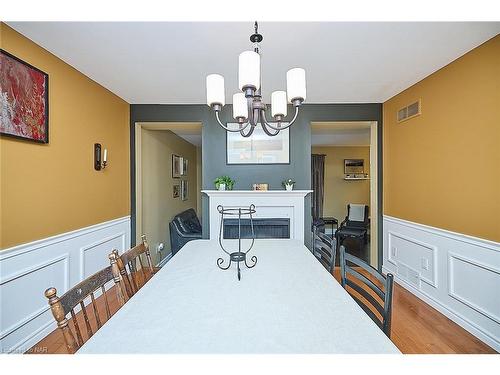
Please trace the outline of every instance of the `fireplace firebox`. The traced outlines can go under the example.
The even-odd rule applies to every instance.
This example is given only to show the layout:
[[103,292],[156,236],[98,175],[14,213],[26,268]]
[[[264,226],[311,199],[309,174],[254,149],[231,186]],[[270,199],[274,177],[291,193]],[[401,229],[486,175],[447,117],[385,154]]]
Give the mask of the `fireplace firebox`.
[[[255,235],[255,238],[260,239],[268,239],[272,238],[277,239],[290,239],[290,218],[254,218],[253,223]],[[223,239],[238,239],[238,219],[224,219]],[[251,227],[249,219],[241,219],[241,238],[251,238]]]

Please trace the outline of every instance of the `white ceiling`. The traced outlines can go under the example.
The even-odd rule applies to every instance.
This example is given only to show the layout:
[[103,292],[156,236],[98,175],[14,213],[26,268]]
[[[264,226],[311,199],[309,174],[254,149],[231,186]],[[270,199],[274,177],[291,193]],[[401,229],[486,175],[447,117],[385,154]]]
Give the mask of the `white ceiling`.
[[161,131],[169,130],[171,131],[188,142],[192,144],[197,147],[201,147],[202,143],[202,123],[196,122],[144,122],[139,124],[144,129],[148,130]]
[[[259,30],[265,37],[261,44],[262,56],[263,99],[268,102],[271,91],[286,88],[286,71],[294,66],[306,68],[308,97],[307,103],[383,102],[474,48],[500,32],[500,22],[393,23],[311,22],[262,22]],[[211,73],[219,73],[225,76],[227,103],[237,89],[237,66],[239,53],[252,48],[248,37],[253,31],[253,22],[219,23],[201,22],[101,22],[8,22],[12,27],[130,103],[186,103],[205,103],[205,76]]]
[[311,145],[324,147],[331,146],[370,146],[370,130],[371,122],[320,122],[322,123],[312,122],[311,125]]

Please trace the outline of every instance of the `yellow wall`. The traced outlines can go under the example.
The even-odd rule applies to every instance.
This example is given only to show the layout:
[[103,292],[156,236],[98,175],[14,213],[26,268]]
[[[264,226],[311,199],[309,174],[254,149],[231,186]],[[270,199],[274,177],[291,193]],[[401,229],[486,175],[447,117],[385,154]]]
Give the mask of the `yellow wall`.
[[370,147],[343,147],[333,146],[331,147],[312,147],[312,154],[325,154],[325,179],[324,186],[325,192],[324,199],[323,216],[332,216],[338,219],[340,224],[347,214],[347,204],[349,203],[370,205],[370,180],[364,180],[348,181],[344,180],[344,159],[364,159],[365,166],[365,173],[370,173]]
[[[384,214],[440,228],[496,241],[500,240],[500,35],[492,39],[384,103]],[[420,98],[422,102],[422,115],[398,124],[396,120],[396,110]]]
[[[4,24],[0,24],[1,48],[49,74],[49,143],[45,145],[2,137],[0,141],[1,175],[1,232],[0,245],[1,249],[58,234],[130,214],[129,161],[129,105],[124,101],[31,41]],[[93,145],[96,141],[108,149],[109,167],[100,173],[93,169]]]
[[[151,130],[141,129],[141,159],[142,203],[142,233],[147,236],[156,264],[160,260],[156,254],[156,246],[163,241],[165,245],[164,256],[171,251],[170,243],[169,223],[175,215],[189,208],[197,209],[198,184],[197,179],[197,151],[195,146],[181,138],[169,130]],[[188,174],[186,178],[172,178],[172,153],[188,159]],[[188,183],[188,197],[187,201],[182,201],[181,197],[173,198],[173,184],[180,185],[181,179],[186,179]]]

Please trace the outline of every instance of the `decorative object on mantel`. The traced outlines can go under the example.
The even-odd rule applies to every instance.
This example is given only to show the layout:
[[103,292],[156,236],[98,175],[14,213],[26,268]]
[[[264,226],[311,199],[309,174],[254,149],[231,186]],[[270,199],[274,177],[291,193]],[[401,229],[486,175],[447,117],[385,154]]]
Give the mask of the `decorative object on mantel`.
[[269,190],[269,185],[266,183],[257,183],[252,185],[252,189],[255,191],[265,191]]
[[41,143],[48,143],[48,92],[49,88],[48,83],[48,74],[1,49],[0,50],[0,132],[2,136],[6,136],[29,140]]
[[[272,124],[268,122],[266,115],[266,104],[262,101],[261,88],[261,60],[259,43],[263,40],[263,36],[258,33],[258,25],[255,21],[255,33],[250,36],[250,40],[254,45],[253,51],[244,51],[239,56],[239,87],[241,91],[233,95],[233,115],[239,126],[235,129],[224,125],[220,119],[220,113],[225,103],[224,77],[218,74],[209,74],[206,79],[207,103],[215,112],[216,120],[223,129],[230,132],[238,132],[244,137],[248,137],[252,134],[259,123],[264,131],[268,136],[275,136],[281,131],[291,126],[297,118],[300,106],[306,98],[306,91],[305,70],[301,68],[294,68],[289,70],[286,75],[287,81],[287,91],[274,91],[271,96],[271,114],[276,122]],[[294,117],[289,121],[284,121],[287,114],[287,99],[295,108]]]
[[[247,268],[253,268],[257,262],[257,258],[254,254],[250,260],[254,263],[249,265],[247,262],[247,254],[253,247],[255,240],[255,233],[253,223],[253,216],[251,215],[256,214],[255,205],[251,204],[248,208],[225,208],[221,205],[217,206],[217,209],[221,216],[219,236],[219,244],[222,250],[229,256],[229,260],[227,266],[223,266],[224,262],[224,258],[217,258],[217,265],[220,269],[225,270],[229,269],[232,262],[237,263],[237,274],[238,280],[241,280],[240,262],[243,262]],[[231,216],[238,216],[238,251],[230,253],[224,246],[222,241],[224,229],[224,215]],[[248,215],[251,228],[251,243],[248,249],[244,251],[242,250],[241,237],[241,221],[242,215]]]
[[101,152],[102,148],[101,144],[95,142],[94,147],[94,169],[98,171],[105,169],[107,165],[107,149],[104,149],[104,151],[102,159],[101,158]]
[[233,187],[236,181],[232,179],[228,176],[219,176],[214,180],[215,188],[222,191],[227,190],[233,190]]
[[282,182],[282,186],[288,191],[292,191],[295,183],[296,182],[289,178]]
[[180,183],[180,189],[181,199],[182,201],[186,201],[188,198],[188,181],[186,180],[181,180]]
[[178,198],[180,195],[180,185],[176,184],[174,185],[173,186],[173,198]]
[[182,159],[180,156],[173,154],[172,155],[172,178],[178,178],[181,176],[182,164]]

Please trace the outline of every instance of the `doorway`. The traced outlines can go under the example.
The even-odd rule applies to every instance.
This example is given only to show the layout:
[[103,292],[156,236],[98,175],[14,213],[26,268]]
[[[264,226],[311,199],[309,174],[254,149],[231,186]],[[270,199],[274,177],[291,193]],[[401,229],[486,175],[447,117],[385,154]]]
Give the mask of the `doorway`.
[[[348,204],[368,205],[369,219],[367,242],[347,239],[343,243],[348,251],[370,263],[373,267],[378,268],[378,255],[378,180],[377,121],[350,121],[348,122],[311,122],[311,154],[324,155],[323,197],[322,209],[313,211],[317,216],[319,211],[322,217],[326,219],[325,234],[334,236],[336,231],[346,217]],[[355,168],[345,168],[350,161],[354,163]]]
[[[135,157],[136,163],[135,186],[135,201],[136,223],[134,236],[137,244],[141,242],[141,235],[146,235],[154,263],[162,265],[171,257],[170,232],[169,224],[175,215],[190,208],[194,209],[201,221],[201,213],[202,159],[201,155],[202,135],[202,124],[198,122],[142,122],[135,125]],[[182,160],[182,173],[173,170],[173,163],[179,164],[178,160]]]

